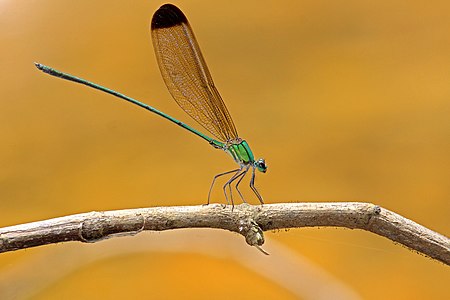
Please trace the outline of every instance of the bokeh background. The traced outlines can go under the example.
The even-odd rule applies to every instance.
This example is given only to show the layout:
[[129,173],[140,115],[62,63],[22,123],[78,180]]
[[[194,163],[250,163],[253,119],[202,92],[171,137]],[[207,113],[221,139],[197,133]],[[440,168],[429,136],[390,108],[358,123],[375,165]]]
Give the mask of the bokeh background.
[[[257,184],[267,203],[313,201],[361,201],[379,204],[447,236],[450,230],[450,5],[448,1],[175,1],[189,18],[217,85],[231,113],[241,136],[247,139],[257,157],[265,157],[269,165],[268,173],[257,175]],[[0,11],[0,227],[83,212],[154,206],[203,204],[213,175],[235,167],[231,159],[200,139],[154,115],[108,95],[40,73],[33,67],[34,60],[110,87],[149,104],[200,129],[172,100],[159,74],[147,26],[153,13],[164,1],[25,1],[1,0]],[[239,235],[204,229],[180,231],[169,240],[172,233],[148,233],[89,245],[78,243],[52,245],[0,255],[0,283],[5,297],[47,299],[110,298],[236,298],[319,299],[319,293],[334,285],[341,289],[341,298],[388,299],[442,299],[448,295],[449,268],[371,233],[333,228],[312,228],[267,233],[266,249],[272,254],[268,258],[246,245]],[[214,191],[214,202],[224,202],[220,187]],[[248,188],[242,188],[251,203],[258,203]],[[301,284],[318,279],[308,292]],[[276,259],[282,259],[292,268],[284,268]]]

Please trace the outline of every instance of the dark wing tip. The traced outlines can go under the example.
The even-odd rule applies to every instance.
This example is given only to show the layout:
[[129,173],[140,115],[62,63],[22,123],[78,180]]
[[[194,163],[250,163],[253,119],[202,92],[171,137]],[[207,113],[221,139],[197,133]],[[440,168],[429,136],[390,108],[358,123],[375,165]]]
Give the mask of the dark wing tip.
[[165,4],[159,8],[154,14],[151,23],[151,29],[167,28],[184,23],[187,23],[187,19],[186,17],[179,8],[171,4]]

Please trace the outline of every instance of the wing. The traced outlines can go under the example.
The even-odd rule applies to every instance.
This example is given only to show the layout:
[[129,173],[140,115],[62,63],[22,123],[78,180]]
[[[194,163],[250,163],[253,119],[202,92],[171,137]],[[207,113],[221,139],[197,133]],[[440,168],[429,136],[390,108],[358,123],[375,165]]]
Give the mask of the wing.
[[151,31],[153,43],[159,67],[166,85],[172,96],[181,108],[218,139],[224,142],[239,138],[231,117],[220,95],[215,86],[192,30],[184,14],[175,5],[165,4],[158,9],[153,16],[151,24]]

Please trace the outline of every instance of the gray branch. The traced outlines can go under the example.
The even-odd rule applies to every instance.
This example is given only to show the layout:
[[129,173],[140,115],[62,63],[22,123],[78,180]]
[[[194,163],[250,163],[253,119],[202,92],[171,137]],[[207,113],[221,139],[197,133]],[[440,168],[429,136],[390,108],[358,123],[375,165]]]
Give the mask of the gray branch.
[[215,228],[228,230],[243,235],[249,245],[257,247],[263,251],[260,247],[264,242],[263,231],[290,228],[313,227],[342,227],[370,231],[444,263],[450,266],[450,240],[445,237],[395,213],[372,204],[354,202],[344,203],[295,203],[269,204],[261,206],[254,206],[246,204],[235,206],[233,210],[229,207],[216,204],[197,206],[167,207],[157,207],[86,213],[73,215],[41,221],[0,228],[0,252],[4,252],[55,243],[70,241],[93,242],[120,235],[134,235],[144,230],[159,231],[182,228]]

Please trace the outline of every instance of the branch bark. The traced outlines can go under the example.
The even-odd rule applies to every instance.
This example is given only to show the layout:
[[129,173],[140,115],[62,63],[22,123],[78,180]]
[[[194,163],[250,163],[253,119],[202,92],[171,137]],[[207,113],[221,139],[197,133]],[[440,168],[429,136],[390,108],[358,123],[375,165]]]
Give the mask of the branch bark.
[[159,231],[181,228],[214,228],[223,229],[238,233],[244,236],[248,244],[259,248],[264,242],[263,231],[290,228],[313,227],[344,227],[352,229],[361,229],[375,233],[446,264],[450,266],[450,239],[386,209],[369,203],[349,202],[340,203],[292,203],[270,204],[259,206],[244,204],[236,206],[232,209],[218,204],[198,206],[166,207],[159,207],[84,213],[41,221],[0,228],[0,252],[6,252],[49,244],[69,241],[94,242],[120,235],[134,235],[144,230]]

